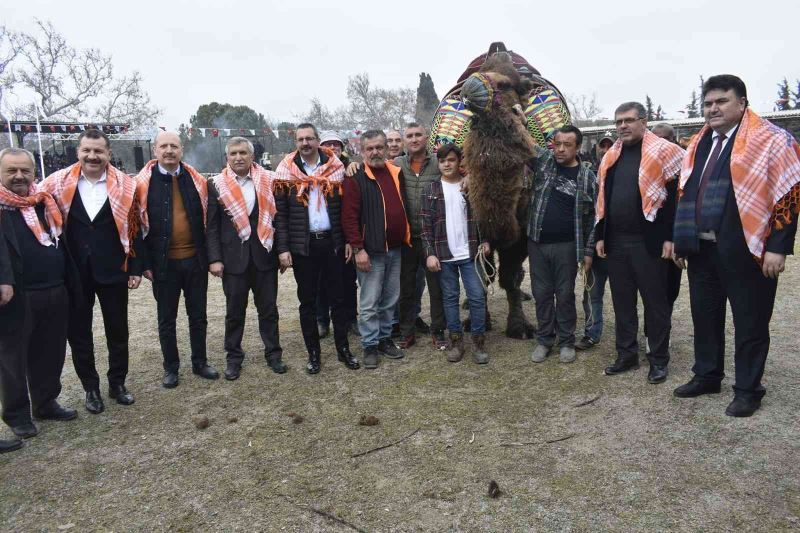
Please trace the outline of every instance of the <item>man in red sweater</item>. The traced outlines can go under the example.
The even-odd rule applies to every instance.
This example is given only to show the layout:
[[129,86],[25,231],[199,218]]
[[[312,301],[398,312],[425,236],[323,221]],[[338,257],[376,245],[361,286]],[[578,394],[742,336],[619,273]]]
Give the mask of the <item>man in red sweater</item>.
[[342,223],[346,244],[346,260],[355,260],[360,288],[360,305],[359,326],[364,354],[364,366],[368,369],[376,369],[380,353],[392,359],[403,358],[403,353],[391,340],[392,315],[399,296],[400,278],[401,246],[410,244],[410,231],[401,192],[403,177],[401,169],[386,160],[387,152],[387,137],[381,130],[370,130],[361,135],[361,150],[365,163],[354,176],[345,179],[342,212]]

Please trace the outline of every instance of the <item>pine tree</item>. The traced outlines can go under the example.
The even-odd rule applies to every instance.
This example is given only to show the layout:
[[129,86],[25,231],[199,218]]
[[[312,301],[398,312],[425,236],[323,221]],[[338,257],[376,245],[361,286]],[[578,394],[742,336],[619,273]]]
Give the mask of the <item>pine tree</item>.
[[692,91],[691,99],[689,104],[685,108],[687,112],[687,118],[696,118],[700,117],[697,94],[696,91]]
[[423,72],[419,74],[420,80],[417,92],[415,117],[417,122],[426,127],[430,124],[435,113],[440,103],[433,84],[431,75]]
[[793,105],[794,109],[800,109],[800,80],[796,80],[796,90],[791,93],[793,100]]
[[784,110],[791,109],[791,96],[788,81],[785,76],[782,81],[777,84],[778,90],[777,95],[778,97],[775,103],[775,110],[779,111]]
[[666,117],[661,105],[658,105],[655,116],[655,120],[664,120],[667,118]]
[[652,99],[646,94],[645,104],[646,112],[646,119],[651,122],[655,117]]

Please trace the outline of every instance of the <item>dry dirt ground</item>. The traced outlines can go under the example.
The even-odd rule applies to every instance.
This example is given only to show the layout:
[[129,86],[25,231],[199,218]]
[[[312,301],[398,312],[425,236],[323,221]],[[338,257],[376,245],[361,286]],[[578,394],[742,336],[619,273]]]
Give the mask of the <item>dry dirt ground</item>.
[[[82,408],[82,392],[69,360],[64,371],[62,402],[80,409],[80,419],[67,423],[44,422],[22,451],[0,456],[0,528],[4,531],[358,531],[783,531],[800,529],[800,368],[798,348],[800,261],[792,256],[780,283],[765,383],[769,391],[760,411],[750,419],[727,418],[723,412],[732,395],[728,376],[722,394],[687,400],[674,399],[671,390],[691,376],[692,340],[686,279],[674,313],[671,374],[666,385],[647,385],[645,367],[623,376],[607,377],[601,371],[613,358],[613,315],[609,296],[606,301],[607,327],[602,343],[567,366],[552,358],[537,366],[529,361],[533,341],[506,340],[497,330],[489,335],[492,363],[480,367],[467,360],[451,365],[426,342],[408,351],[403,361],[383,361],[378,371],[349,371],[336,361],[331,340],[324,340],[323,373],[306,376],[292,275],[280,277],[281,336],[290,371],[281,377],[270,372],[260,354],[253,307],[249,309],[245,349],[248,354],[240,381],[209,382],[194,377],[185,363],[178,389],[164,390],[154,307],[148,282],[132,296],[130,390],[137,396],[135,405],[125,408],[107,400],[107,412],[94,417]],[[211,362],[222,370],[224,301],[219,281],[210,282],[208,342]],[[495,318],[505,321],[504,294],[498,290],[490,300]],[[95,330],[102,362],[105,351],[99,312]],[[358,454],[414,433],[397,445],[354,458]],[[181,350],[189,349],[185,318],[180,319]],[[501,495],[494,500],[486,494],[491,479],[499,485]],[[379,418],[378,426],[359,426],[361,414]],[[200,414],[210,420],[208,429],[197,429],[192,419]],[[303,417],[298,424],[287,413]]]

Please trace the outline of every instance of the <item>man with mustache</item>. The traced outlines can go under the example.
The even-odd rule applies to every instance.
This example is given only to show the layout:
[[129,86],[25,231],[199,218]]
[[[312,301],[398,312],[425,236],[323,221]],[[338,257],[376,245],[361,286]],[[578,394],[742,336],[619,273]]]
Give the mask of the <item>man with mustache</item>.
[[176,333],[176,322],[180,297],[182,291],[189,324],[192,372],[202,378],[212,380],[218,379],[219,373],[208,364],[206,351],[208,266],[205,232],[208,203],[207,180],[192,167],[182,161],[183,149],[179,136],[173,132],[162,131],[156,135],[153,149],[156,159],[148,162],[137,176],[137,196],[144,239],[143,253],[145,265],[143,275],[151,281],[157,309],[159,339],[163,357],[164,374],[162,384],[166,388],[175,388],[179,382],[178,370],[180,365]]
[[[735,341],[734,353],[735,367],[734,397],[724,413],[733,417],[749,417],[759,409],[766,391],[761,382],[770,345],[769,327],[776,297],[779,274],[784,271],[786,256],[793,253],[800,203],[800,148],[791,134],[761,118],[748,107],[746,86],[738,76],[723,74],[708,78],[702,87],[703,111],[706,124],[688,147],[680,178],[681,195],[675,222],[675,255],[678,266],[685,269],[687,261],[692,320],[694,328],[694,362],[692,380],[673,391],[681,399],[719,393],[724,376],[726,307],[730,304],[733,317]],[[783,318],[793,324],[791,311]]]
[[226,144],[227,165],[223,172],[209,180],[208,221],[206,234],[210,274],[221,278],[226,299],[225,337],[224,344],[227,362],[224,378],[231,381],[239,378],[245,354],[241,345],[244,329],[249,293],[253,292],[261,338],[264,344],[264,354],[269,367],[276,373],[281,374],[286,372],[279,340],[278,321],[279,317],[276,303],[278,267],[277,255],[273,249],[273,219],[276,213],[273,191],[273,173],[253,162],[254,147],[250,141],[242,137],[231,137]]
[[361,150],[365,163],[354,176],[345,179],[342,213],[342,226],[346,242],[351,248],[345,252],[348,259],[354,256],[361,290],[359,324],[364,355],[363,360],[366,369],[377,369],[379,354],[394,359],[403,358],[403,353],[391,340],[392,315],[400,290],[400,278],[401,246],[410,244],[410,232],[402,194],[403,174],[400,168],[386,161],[386,136],[381,130],[369,130],[361,135]]
[[[19,438],[28,439],[39,433],[31,417],[41,420],[71,420],[77,417],[77,411],[60,406],[57,399],[61,391],[61,374],[65,359],[69,297],[67,285],[75,287],[75,269],[64,245],[57,245],[63,228],[61,214],[52,196],[46,192],[35,192],[34,182],[35,168],[33,154],[17,147],[0,150],[0,398],[3,420]],[[22,443],[0,444],[0,451],[18,448]]]
[[133,405],[134,397],[125,387],[129,358],[128,291],[138,288],[141,280],[142,266],[139,256],[142,244],[136,221],[138,216],[135,205],[135,180],[109,164],[111,153],[108,137],[97,129],[88,129],[78,137],[78,162],[53,174],[42,182],[42,188],[53,196],[61,211],[65,224],[65,243],[78,266],[85,303],[70,314],[68,333],[75,369],[86,392],[85,407],[95,415],[105,410],[96,366],[92,326],[95,297],[99,300],[102,312],[109,360],[109,396],[122,405]]

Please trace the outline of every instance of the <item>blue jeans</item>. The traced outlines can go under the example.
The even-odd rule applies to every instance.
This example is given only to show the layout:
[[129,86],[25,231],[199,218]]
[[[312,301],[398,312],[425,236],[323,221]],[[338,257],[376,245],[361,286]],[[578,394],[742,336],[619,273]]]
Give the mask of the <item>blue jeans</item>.
[[460,319],[459,298],[460,294],[459,273],[463,283],[469,305],[470,313],[471,331],[473,335],[485,333],[486,311],[485,307],[486,303],[484,289],[475,268],[474,261],[470,258],[462,260],[446,262],[441,262],[440,282],[442,290],[444,311],[448,329],[451,334],[463,332]]
[[385,253],[374,253],[369,255],[371,267],[369,272],[356,271],[360,288],[360,310],[358,321],[362,345],[365,348],[378,345],[379,341],[390,338],[392,326],[393,311],[400,295],[400,275],[401,253],[400,248],[394,248]]
[[585,316],[585,328],[584,335],[590,338],[595,342],[599,342],[603,329],[603,303],[604,293],[608,275],[606,260],[595,256],[593,260],[591,271],[587,279],[592,288],[589,294],[584,290],[582,303]]

